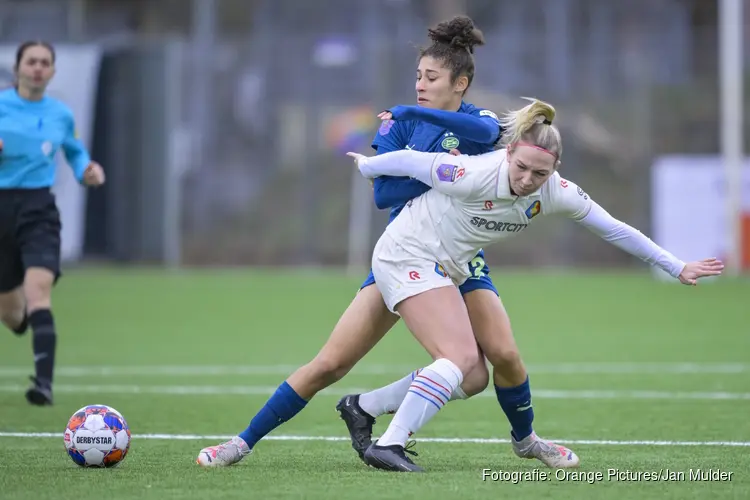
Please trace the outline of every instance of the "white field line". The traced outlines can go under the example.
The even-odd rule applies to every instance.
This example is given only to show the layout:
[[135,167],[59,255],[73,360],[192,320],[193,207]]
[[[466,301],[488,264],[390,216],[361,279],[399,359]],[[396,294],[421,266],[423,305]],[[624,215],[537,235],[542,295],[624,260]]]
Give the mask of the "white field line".
[[[63,377],[67,378],[101,376],[172,376],[179,377],[202,376],[281,376],[292,374],[300,365],[284,364],[269,365],[197,365],[173,366],[165,365],[123,366],[59,366],[55,373],[56,378]],[[750,363],[696,363],[692,362],[662,363],[604,363],[573,363],[531,364],[526,366],[531,374],[567,375],[576,375],[585,374],[600,375],[612,374],[616,375],[681,374],[735,374],[750,373]],[[369,364],[357,366],[352,370],[351,375],[405,375],[419,366]],[[24,377],[29,375],[33,365],[21,366],[0,367],[0,378]]]
[[[662,441],[640,440],[594,440],[572,439],[552,439],[558,443],[577,445],[627,446],[709,446],[732,447],[750,447],[750,442],[734,441]],[[225,441],[234,437],[229,435],[160,434],[137,434],[132,436],[132,440],[188,440]],[[507,439],[487,438],[419,438],[419,442],[462,444],[466,443],[477,444],[506,444],[511,442]],[[312,441],[345,442],[351,441],[349,437],[335,436],[273,435],[264,438],[264,440],[279,441]],[[47,433],[0,432],[0,438],[50,438],[63,439],[62,433]]]
[[[97,385],[56,384],[54,388],[56,393],[94,394],[111,394],[202,396],[249,395],[270,396],[276,391],[277,386],[226,386],[204,385]],[[621,400],[628,399],[632,400],[657,399],[665,401],[688,400],[729,400],[733,401],[744,400],[750,401],[750,393],[736,392],[710,392],[627,390],[573,390],[533,389],[534,399],[590,399],[599,400],[604,399]],[[319,392],[320,396],[341,396],[349,394],[369,392],[372,388],[351,387],[345,388],[333,387]],[[16,384],[0,384],[0,392],[23,392],[28,387]],[[487,390],[477,396],[496,398],[494,390]]]

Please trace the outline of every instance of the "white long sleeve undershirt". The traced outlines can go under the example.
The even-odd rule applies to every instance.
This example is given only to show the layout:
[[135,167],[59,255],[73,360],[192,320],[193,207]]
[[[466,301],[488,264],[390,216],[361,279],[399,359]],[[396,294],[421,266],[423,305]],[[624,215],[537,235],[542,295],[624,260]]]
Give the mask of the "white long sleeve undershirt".
[[430,186],[433,186],[432,173],[432,168],[439,156],[448,154],[446,153],[428,153],[410,150],[401,150],[367,158],[359,163],[359,169],[362,175],[367,178],[373,178],[378,176],[411,177],[416,179]]
[[591,208],[587,215],[576,221],[606,241],[652,265],[657,266],[676,279],[685,267],[685,263],[655,243],[649,238],[636,229],[623,222],[616,219],[600,206],[592,200]]

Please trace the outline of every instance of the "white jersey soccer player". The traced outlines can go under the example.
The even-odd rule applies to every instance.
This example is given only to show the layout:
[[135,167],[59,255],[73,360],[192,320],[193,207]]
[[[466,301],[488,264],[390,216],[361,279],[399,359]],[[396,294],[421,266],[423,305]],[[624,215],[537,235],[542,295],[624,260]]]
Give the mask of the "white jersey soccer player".
[[[364,460],[368,465],[386,470],[418,472],[424,470],[406,457],[406,441],[439,411],[479,359],[467,310],[459,300],[457,286],[468,279],[467,265],[479,250],[522,232],[538,216],[556,214],[572,219],[618,247],[665,271],[685,284],[695,284],[700,277],[720,275],[724,265],[716,259],[685,263],[657,245],[637,230],[613,217],[573,182],[560,177],[558,171],[562,149],[561,135],[552,122],[556,112],[552,106],[536,100],[529,106],[506,115],[502,121],[504,149],[476,156],[454,156],[444,153],[426,153],[406,150],[370,157],[352,153],[361,172],[367,179],[379,176],[412,177],[433,188],[411,201],[388,227],[375,246],[372,263],[375,281],[389,310],[400,315],[411,332],[435,360],[414,379],[384,434],[365,451]],[[578,466],[578,458],[566,449],[571,466]]]
[[677,279],[685,264],[635,229],[612,217],[576,184],[561,177],[558,172],[553,173],[540,189],[526,196],[514,196],[509,185],[507,150],[503,149],[477,156],[453,156],[446,153],[425,153],[406,150],[369,158],[358,156],[359,169],[366,178],[384,175],[411,176],[432,187],[430,191],[411,201],[398,217],[390,224],[376,246],[373,255],[373,272],[381,272],[376,281],[390,309],[406,298],[435,287],[460,284],[470,277],[467,265],[480,249],[521,233],[539,216],[557,214],[574,220],[613,244],[651,264],[656,265]]

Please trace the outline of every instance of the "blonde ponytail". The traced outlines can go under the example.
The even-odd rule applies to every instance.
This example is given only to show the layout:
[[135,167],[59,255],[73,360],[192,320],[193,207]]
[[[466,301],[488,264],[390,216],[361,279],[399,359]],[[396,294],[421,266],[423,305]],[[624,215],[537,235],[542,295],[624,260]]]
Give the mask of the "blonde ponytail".
[[555,108],[550,104],[538,99],[523,97],[532,102],[520,109],[506,113],[500,121],[503,132],[501,140],[501,144],[505,147],[512,149],[516,143],[522,141],[544,149],[555,155],[559,164],[562,148],[561,137],[558,128],[552,124],[556,114]]

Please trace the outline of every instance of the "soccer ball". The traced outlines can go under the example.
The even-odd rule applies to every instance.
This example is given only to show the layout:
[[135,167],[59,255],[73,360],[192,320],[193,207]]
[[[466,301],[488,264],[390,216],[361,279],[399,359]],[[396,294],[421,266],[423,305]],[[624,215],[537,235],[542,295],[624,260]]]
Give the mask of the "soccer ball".
[[91,405],[82,408],[75,412],[70,419],[64,433],[64,444],[70,458],[78,465],[84,467],[113,467],[124,460],[129,450],[131,436],[129,428],[123,416],[113,408],[103,405]]

